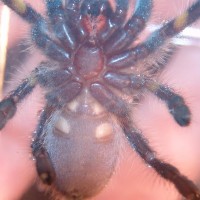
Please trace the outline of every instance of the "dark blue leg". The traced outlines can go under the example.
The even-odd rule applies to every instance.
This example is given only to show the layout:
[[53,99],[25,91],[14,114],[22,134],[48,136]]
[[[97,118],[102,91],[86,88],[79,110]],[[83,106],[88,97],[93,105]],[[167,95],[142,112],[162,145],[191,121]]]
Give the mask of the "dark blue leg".
[[118,69],[126,67],[129,67],[134,65],[137,60],[143,59],[153,52],[159,47],[164,44],[164,43],[167,39],[172,37],[179,33],[180,32],[186,27],[195,21],[200,17],[200,0],[198,0],[189,8],[182,14],[169,22],[161,27],[161,28],[151,34],[144,43],[140,44],[134,48],[131,49],[124,52],[110,57],[108,60],[107,66]]
[[31,93],[37,82],[36,79],[35,74],[35,70],[34,70],[29,77],[23,80],[22,82],[15,90],[11,91],[9,95],[3,99],[0,103],[0,131],[5,126],[9,119],[11,119],[15,114],[17,110],[17,104],[19,103],[27,96]]
[[[45,142],[44,142],[46,134],[48,133],[46,129],[48,124],[52,122],[50,121],[53,116],[55,112],[57,112],[62,109],[65,105],[73,99],[80,93],[81,89],[81,84],[77,82],[73,81],[72,81],[67,84],[68,85],[62,86],[60,85],[59,89],[54,83],[54,88],[52,87],[51,83],[43,85],[44,87],[48,87],[51,85],[51,91],[46,94],[46,105],[42,112],[41,113],[39,122],[35,131],[34,132],[34,140],[31,146],[33,155],[36,161],[36,167],[39,177],[43,183],[49,185],[53,184],[56,175],[48,153],[45,147]],[[59,73],[62,71],[56,71],[55,69],[54,73]],[[44,83],[44,80],[42,80],[42,83]]]
[[31,143],[32,153],[36,161],[36,167],[39,178],[41,179],[44,184],[51,185],[55,179],[56,178],[56,174],[54,170],[53,166],[49,157],[49,155],[44,146],[44,139],[45,133],[44,128],[48,121],[52,115],[58,108],[51,105],[47,104],[41,113],[38,125],[36,131],[34,131],[34,136],[35,138],[32,144]]
[[63,7],[62,0],[46,0],[47,10],[47,14],[49,17],[50,18],[53,29],[56,36],[67,49],[73,50],[77,47],[77,43],[75,35],[71,29],[67,24],[65,20],[65,11]]
[[[68,52],[59,44],[58,44],[49,37],[49,33],[48,31],[47,24],[42,16],[39,14],[32,8],[22,0],[1,0],[7,5],[23,19],[33,24],[32,33],[32,38],[38,47],[44,50],[45,54],[51,58],[55,59],[62,62],[69,62],[69,58],[70,56]],[[57,8],[56,11],[53,12],[57,12]],[[52,7],[51,8],[53,11]]]
[[123,100],[114,95],[111,90],[110,90],[100,83],[93,83],[90,88],[91,93],[101,105],[102,104],[108,111],[116,116],[121,127],[123,131],[131,146],[147,165],[152,167],[160,176],[174,184],[174,185],[181,194],[188,199],[195,200],[200,200],[200,192],[193,182],[179,172],[179,170],[173,166],[157,158],[156,152],[150,147],[147,139],[143,137],[142,133],[133,127],[133,123],[130,119],[130,115],[129,110],[125,104]]
[[146,77],[139,76],[135,75],[125,74],[112,72],[108,72],[104,77],[104,80],[109,84],[120,90],[127,88],[129,92],[134,92],[134,90],[145,88],[149,91],[153,93],[155,95],[160,99],[165,102],[168,107],[170,113],[178,124],[181,126],[188,126],[190,122],[191,118],[191,114],[189,109],[185,103],[183,98],[179,95],[174,92],[168,87],[151,80]]
[[[61,89],[61,85],[59,89],[57,87],[53,88],[52,89],[46,96],[46,102],[47,102],[45,107],[41,113],[39,122],[35,131],[34,132],[34,140],[31,146],[33,155],[36,161],[36,167],[39,177],[44,184],[50,185],[54,182],[55,178],[56,175],[48,153],[45,148],[44,140],[47,133],[46,129],[48,124],[48,123],[52,123],[50,122],[52,115],[53,117],[54,112],[61,110],[65,104],[69,102],[73,99],[80,93],[81,89],[81,84],[77,82],[73,81],[74,82],[70,82],[62,88]],[[56,71],[53,72],[57,73]]]
[[91,15],[91,17],[97,17],[101,14],[106,15],[104,16],[109,15],[109,13],[111,10],[109,2],[106,0],[98,0],[100,1],[92,0],[84,0],[81,6],[81,13],[84,17],[86,15]]
[[35,24],[32,29],[32,34],[31,32],[32,39],[40,49],[42,49],[45,55],[47,55],[50,59],[54,59],[61,62],[65,62],[69,64],[70,62],[70,55],[62,45],[57,43],[53,40],[52,40],[48,34],[47,28],[45,22],[40,22],[36,24]]
[[109,15],[105,25],[103,28],[104,29],[100,31],[98,35],[98,39],[102,42],[104,42],[109,39],[110,39],[111,35],[121,26],[122,26],[124,22],[127,15],[127,13],[129,2],[128,0],[116,0],[116,9],[114,13],[110,8],[110,7],[106,9],[110,10],[110,15]]
[[[55,41],[50,38],[49,34],[49,30],[47,26],[47,24],[44,20],[38,21],[34,25],[32,29],[32,39],[36,44],[37,46],[43,50],[45,54],[51,58],[55,59],[62,62],[70,62],[70,56],[69,52],[66,51],[66,46],[70,48],[71,47],[75,44],[70,37],[70,35],[68,35],[67,28],[64,23],[63,21],[62,10],[61,1],[48,1],[46,2],[47,6],[48,14],[54,26],[53,26],[56,36],[61,40],[63,40],[62,45],[61,43],[59,44]],[[57,32],[60,31],[59,33]]]
[[85,39],[88,34],[84,27],[83,21],[83,17],[80,12],[81,2],[81,0],[68,0],[65,6],[65,18],[68,25],[72,28],[75,35],[77,35],[79,41],[81,41]]
[[[53,70],[51,69],[51,65],[47,63],[41,63],[39,67],[32,71],[30,76],[23,80],[21,83],[15,90],[11,91],[9,95],[3,99],[0,103],[0,130],[5,126],[9,119],[11,119],[15,114],[17,109],[17,105],[22,101],[33,91],[34,87],[38,84],[42,87],[44,88],[51,89],[57,87],[65,82],[69,81],[71,77],[71,73],[69,71],[65,70]],[[69,96],[69,94],[63,95],[64,96],[62,101],[64,101],[64,99],[69,99],[73,93],[73,91],[77,88],[75,87],[79,87],[79,84],[75,83],[70,85],[72,89]],[[61,88],[59,96],[60,95],[61,95],[63,91]],[[55,92],[56,95],[59,92]],[[58,76],[59,74],[59,78],[58,80]],[[55,65],[52,66],[55,67]]]
[[81,2],[81,0],[68,0],[67,3],[68,4],[64,7],[67,9],[70,9],[74,11],[77,11],[78,12],[80,8]]
[[30,6],[23,1],[9,0],[1,0],[2,2],[8,6],[22,18],[30,23],[37,23],[39,21],[43,20],[43,17],[38,13]]
[[152,4],[152,0],[137,0],[136,7],[135,5],[135,10],[133,15],[126,24],[126,25],[115,32],[112,36],[105,44],[104,49],[107,54],[112,54],[123,49],[127,48],[134,40],[138,34],[139,33],[142,31],[146,24],[151,14]]

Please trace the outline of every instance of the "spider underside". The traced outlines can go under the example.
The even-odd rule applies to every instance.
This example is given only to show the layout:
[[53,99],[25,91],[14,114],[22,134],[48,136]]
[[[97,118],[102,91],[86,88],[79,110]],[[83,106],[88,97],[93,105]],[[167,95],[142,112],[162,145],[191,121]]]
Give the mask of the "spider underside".
[[[146,60],[160,50],[169,43],[168,39],[173,37],[200,17],[200,0],[197,1],[180,16],[170,21],[154,32],[150,34],[146,40],[134,46],[133,43],[146,26],[150,17],[153,4],[152,0],[137,0],[132,16],[126,20],[129,4],[129,0],[115,0],[116,8],[114,10],[109,1],[103,0],[46,0],[47,18],[43,17],[30,6],[22,1],[1,0],[25,20],[32,25],[31,32],[31,38],[35,45],[48,58],[37,66],[26,79],[22,80],[21,84],[0,102],[0,128],[2,129],[15,114],[17,109],[17,105],[27,97],[37,85],[44,89],[46,103],[40,114],[39,122],[34,133],[34,140],[31,146],[33,155],[36,161],[36,167],[40,180],[46,185],[53,188],[54,192],[71,199],[83,199],[93,196],[103,188],[112,174],[116,164],[117,156],[118,137],[115,123],[122,129],[131,146],[147,165],[151,166],[160,176],[174,184],[179,193],[187,199],[194,200],[200,199],[200,192],[193,182],[179,172],[177,168],[159,159],[142,134],[135,126],[130,117],[131,107],[129,101],[134,101],[133,96],[146,90],[152,93],[165,102],[174,120],[181,126],[189,126],[191,114],[183,98],[167,86],[157,82],[152,78],[165,67],[160,63],[151,63],[138,68],[140,60]],[[101,171],[100,175],[95,175],[96,171]],[[168,57],[163,50],[163,57]],[[61,152],[67,152],[64,157]],[[73,131],[73,138],[69,135]],[[89,121],[91,125],[86,126]],[[89,133],[86,137],[84,133]],[[91,135],[95,133],[95,138]]]

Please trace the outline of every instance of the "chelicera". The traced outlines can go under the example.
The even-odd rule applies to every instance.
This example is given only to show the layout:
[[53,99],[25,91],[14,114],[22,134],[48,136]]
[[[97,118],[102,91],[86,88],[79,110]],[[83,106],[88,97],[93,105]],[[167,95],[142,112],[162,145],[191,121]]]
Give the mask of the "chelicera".
[[[46,59],[37,66],[26,79],[0,102],[0,128],[2,129],[15,114],[19,103],[23,101],[34,89],[37,84],[44,90],[46,103],[40,114],[39,121],[34,133],[34,140],[31,146],[38,174],[40,180],[58,195],[71,199],[83,199],[93,196],[103,188],[112,174],[117,161],[118,143],[119,135],[117,134],[118,128],[122,129],[130,144],[140,157],[162,177],[174,184],[179,193],[188,199],[200,200],[200,192],[193,182],[179,172],[177,168],[157,158],[156,153],[152,149],[142,134],[133,124],[130,117],[131,107],[130,101],[134,101],[133,94],[138,94],[145,90],[149,91],[165,102],[174,120],[181,126],[189,126],[191,118],[191,113],[183,98],[170,88],[155,81],[152,77],[163,68],[159,62],[138,67],[137,63],[145,59],[160,50],[170,39],[199,18],[200,14],[200,0],[196,2],[178,17],[170,21],[154,32],[144,41],[134,45],[135,38],[143,31],[150,17],[153,4],[152,0],[137,0],[133,14],[127,22],[126,18],[129,4],[129,0],[115,0],[115,9],[111,6],[109,1],[103,0],[46,0],[47,17],[43,17],[30,6],[21,0],[1,0],[25,20],[32,25],[31,32],[31,38],[38,49],[46,55]],[[161,56],[166,57],[166,53],[164,50]]]

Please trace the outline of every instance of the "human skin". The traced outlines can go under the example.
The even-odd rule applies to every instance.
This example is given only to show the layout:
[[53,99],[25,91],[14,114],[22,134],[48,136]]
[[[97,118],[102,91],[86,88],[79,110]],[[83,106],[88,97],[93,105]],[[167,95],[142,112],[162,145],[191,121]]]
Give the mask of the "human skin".
[[[166,83],[176,91],[183,96],[192,113],[192,119],[191,124],[187,127],[179,127],[175,122],[164,104],[151,94],[145,94],[145,99],[137,106],[133,115],[137,125],[143,132],[153,148],[158,153],[158,157],[174,165],[185,175],[197,183],[200,179],[199,167],[200,165],[200,150],[199,146],[200,136],[200,105],[199,101],[200,97],[200,93],[199,89],[200,83],[200,61],[199,63],[200,47],[190,46],[180,49],[164,70],[159,79],[162,83]],[[37,122],[37,112],[42,105],[36,101],[42,96],[40,90],[36,90],[18,109],[20,111],[16,115],[6,126],[1,132],[0,139],[0,200],[17,200],[32,184],[36,178],[36,172],[30,149],[31,135]],[[152,168],[148,168],[124,140],[123,148],[120,153],[119,160],[112,178],[104,190],[93,199],[98,200],[107,200],[111,199],[120,200],[167,200],[173,200],[181,198],[171,184],[162,179],[154,172]],[[18,77],[11,82],[10,88],[14,88],[16,84],[32,67],[36,66],[41,58],[37,50],[27,62],[22,65],[26,68],[17,73]],[[9,45],[12,46],[19,38],[24,36],[26,29],[17,18],[13,25],[19,24],[19,27],[23,27],[19,32],[11,30],[11,39]],[[159,3],[160,7],[156,6],[160,13],[166,10],[165,14],[169,16],[173,14],[165,6],[165,1]]]

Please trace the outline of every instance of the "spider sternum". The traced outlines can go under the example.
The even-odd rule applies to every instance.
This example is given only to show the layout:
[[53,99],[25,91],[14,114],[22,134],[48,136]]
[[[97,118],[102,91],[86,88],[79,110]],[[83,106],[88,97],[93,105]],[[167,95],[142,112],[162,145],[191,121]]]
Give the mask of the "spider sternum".
[[74,56],[74,62],[75,69],[77,73],[82,78],[87,81],[99,76],[102,72],[104,68],[104,64],[105,60],[103,52],[101,48],[96,45],[94,41],[90,40],[88,40],[82,45],[78,48]]

